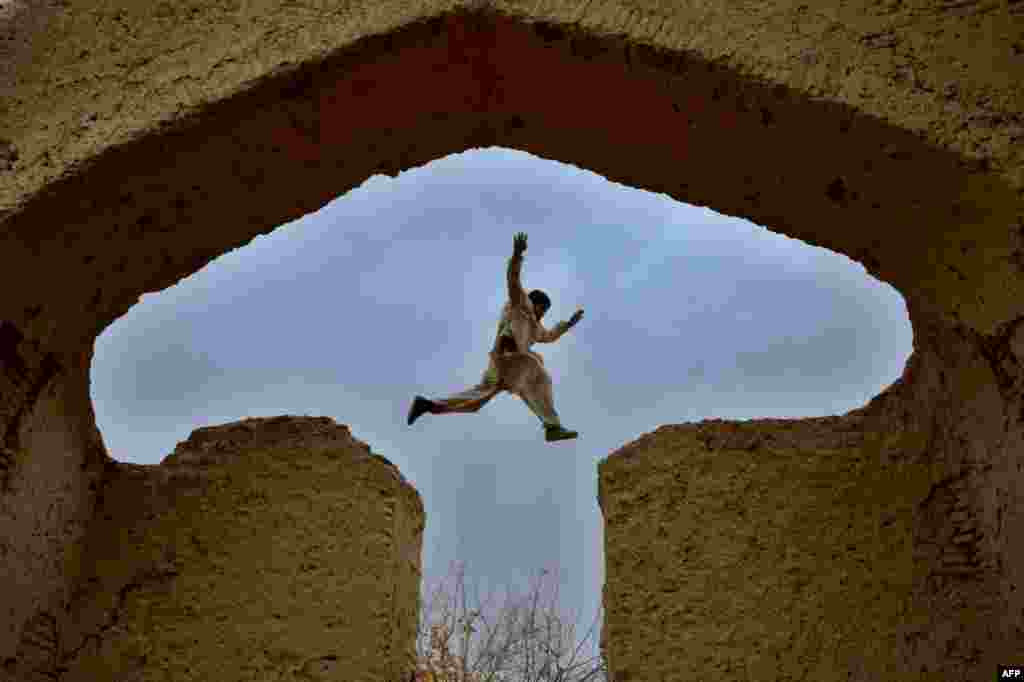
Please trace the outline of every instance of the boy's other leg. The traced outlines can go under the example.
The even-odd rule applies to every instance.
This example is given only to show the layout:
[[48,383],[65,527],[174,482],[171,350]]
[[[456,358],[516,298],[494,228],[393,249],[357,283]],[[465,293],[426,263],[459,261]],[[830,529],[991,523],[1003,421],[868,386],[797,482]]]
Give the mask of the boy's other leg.
[[434,414],[457,413],[469,413],[476,412],[494,397],[500,390],[496,385],[481,383],[471,388],[444,398],[431,400],[433,407],[430,412]]
[[479,384],[466,390],[444,398],[427,400],[421,396],[417,396],[410,410],[407,423],[411,425],[424,411],[433,414],[458,413],[471,413],[476,412],[502,390],[498,385],[492,372],[488,370],[484,375]]
[[539,419],[545,428],[556,428],[561,426],[560,419],[553,405],[552,387],[550,380],[546,382],[537,382],[524,385],[519,396],[528,407]]
[[552,441],[574,438],[579,434],[564,429],[553,403],[553,388],[551,379],[545,368],[539,363],[535,363],[525,372],[519,385],[519,396],[539,419],[544,427],[546,440]]

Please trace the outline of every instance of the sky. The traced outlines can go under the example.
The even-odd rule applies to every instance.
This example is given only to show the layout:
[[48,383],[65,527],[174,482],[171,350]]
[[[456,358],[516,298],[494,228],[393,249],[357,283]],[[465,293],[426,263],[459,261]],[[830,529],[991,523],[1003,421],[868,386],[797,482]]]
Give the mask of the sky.
[[[559,604],[583,635],[596,616],[604,579],[603,526],[597,499],[597,463],[615,450],[662,425],[704,420],[833,416],[858,408],[900,376],[913,344],[904,298],[847,257],[773,232],[750,222],[609,181],[596,173],[515,150],[491,146],[445,157],[392,177],[377,175],[322,208],[222,256],[173,287],[148,295],[98,336],[91,373],[91,396],[107,449],[116,461],[156,465],[196,428],[244,419],[287,414],[331,417],[396,465],[421,494],[426,513],[423,555],[424,595],[459,561],[482,595],[525,591],[544,567],[558,577]],[[549,328],[583,307],[584,319],[555,344],[536,344],[553,379],[555,405],[565,426],[581,433],[577,440],[546,443],[538,420],[517,397],[502,393],[476,414],[423,415],[411,428],[404,421],[414,394],[440,398],[476,384],[485,368],[506,293],[505,273],[516,231],[530,235],[521,277],[526,290],[545,289],[553,303],[543,323]]]

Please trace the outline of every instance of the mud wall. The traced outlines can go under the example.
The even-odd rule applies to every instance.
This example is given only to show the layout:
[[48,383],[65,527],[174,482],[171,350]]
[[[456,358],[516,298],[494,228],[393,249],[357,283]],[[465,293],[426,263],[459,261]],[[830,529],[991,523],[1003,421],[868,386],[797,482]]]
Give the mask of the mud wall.
[[[73,587],[68,566],[89,524],[104,461],[88,400],[87,370],[94,338],[145,293],[165,288],[233,248],[319,207],[376,173],[396,172],[466,148],[498,144],[585,167],[617,181],[758,222],[767,228],[847,255],[904,294],[915,331],[914,368],[888,402],[927,443],[919,457],[933,461],[965,491],[955,496],[941,483],[919,502],[911,537],[922,555],[962,543],[962,513],[971,521],[980,570],[951,589],[929,577],[934,557],[914,568],[914,597],[935,615],[891,650],[892,665],[956,677],[987,666],[1024,623],[1019,557],[1009,538],[1020,537],[1022,393],[1020,323],[1024,298],[1024,173],[1021,6],[1017,4],[867,3],[664,3],[653,0],[444,2],[388,1],[296,6],[275,1],[211,3],[19,2],[0,19],[7,60],[0,92],[0,431],[6,492],[0,498],[0,544],[6,575],[21,587],[0,628],[0,660],[13,660],[24,630],[35,614],[65,606]],[[963,600],[995,606],[982,622],[964,617]],[[637,632],[647,616],[633,612]]]
[[[599,464],[599,499],[606,522],[605,628],[601,645],[619,678],[699,680],[728,675],[740,679],[903,680],[986,679],[1024,654],[1024,625],[1019,593],[1024,577],[1014,539],[1020,532],[1024,499],[1017,482],[1021,468],[1021,403],[1003,404],[1006,374],[996,374],[971,335],[920,324],[922,312],[911,306],[916,347],[901,377],[863,407],[839,416],[794,420],[708,421],[662,427],[621,448]],[[1000,352],[998,363],[1012,368],[1024,347],[1022,328]]]
[[779,680],[912,679],[892,654],[902,648],[903,624],[928,615],[912,609],[914,510],[929,490],[929,469],[906,463],[901,456],[915,454],[923,444],[920,434],[866,430],[862,419],[834,417],[810,420],[757,420],[743,423],[714,421],[662,428],[635,441],[601,464],[600,493],[609,553],[604,599],[610,609],[602,632],[605,655],[624,679],[706,680],[710,679]]
[[108,462],[98,491],[96,513],[68,573],[75,587],[62,610],[37,612],[24,626],[17,653],[6,672],[9,679],[78,681],[163,679],[182,680],[401,680],[414,663],[424,515],[420,497],[394,466],[329,418],[276,417],[254,419],[196,430],[157,466]]

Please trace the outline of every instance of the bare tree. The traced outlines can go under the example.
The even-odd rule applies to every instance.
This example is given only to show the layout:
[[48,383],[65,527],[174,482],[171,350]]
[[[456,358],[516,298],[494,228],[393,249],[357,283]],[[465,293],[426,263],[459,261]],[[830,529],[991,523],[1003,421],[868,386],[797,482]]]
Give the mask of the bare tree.
[[[552,571],[544,568],[525,597],[511,596],[507,589],[504,604],[496,609],[491,608],[491,594],[486,603],[481,603],[478,591],[474,589],[475,600],[471,603],[467,600],[465,564],[458,564],[449,573],[452,585],[442,581],[428,599],[422,599],[417,646],[420,679],[432,682],[610,682],[611,677],[601,656],[580,657],[601,615],[600,610],[583,639],[576,642],[575,620],[568,623],[558,608],[558,579]],[[554,590],[553,598],[547,604],[541,601],[546,575]]]

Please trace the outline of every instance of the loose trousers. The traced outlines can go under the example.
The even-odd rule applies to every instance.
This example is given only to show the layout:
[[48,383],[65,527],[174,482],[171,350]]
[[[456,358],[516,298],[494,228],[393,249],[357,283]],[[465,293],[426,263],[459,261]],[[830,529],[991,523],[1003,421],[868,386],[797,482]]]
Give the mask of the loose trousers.
[[444,398],[430,398],[437,407],[434,414],[476,412],[504,389],[520,397],[545,426],[560,426],[560,420],[553,404],[552,382],[544,366],[542,356],[533,352],[497,353],[491,352],[488,366],[479,383],[471,388]]

